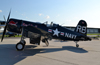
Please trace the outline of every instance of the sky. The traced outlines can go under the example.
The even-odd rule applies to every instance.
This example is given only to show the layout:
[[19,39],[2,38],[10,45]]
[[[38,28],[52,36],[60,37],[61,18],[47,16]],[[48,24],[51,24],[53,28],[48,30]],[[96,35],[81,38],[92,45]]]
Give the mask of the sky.
[[57,24],[65,26],[76,26],[78,24],[79,20],[85,20],[87,22],[88,26],[89,27],[100,28],[100,0],[0,0],[0,20],[4,20],[3,16],[5,16],[6,20],[7,18],[10,10],[11,8],[11,14],[10,18],[14,18],[24,20],[35,22],[39,22],[44,23],[42,22],[48,21],[49,24],[52,21]]

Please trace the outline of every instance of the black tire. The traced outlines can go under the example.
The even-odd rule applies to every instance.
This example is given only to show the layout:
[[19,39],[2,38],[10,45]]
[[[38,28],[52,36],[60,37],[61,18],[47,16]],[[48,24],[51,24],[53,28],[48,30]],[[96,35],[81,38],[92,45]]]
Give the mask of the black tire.
[[26,44],[24,44],[20,42],[16,44],[16,48],[18,51],[22,51],[24,49],[25,45]]
[[79,46],[77,43],[76,45],[77,49]]

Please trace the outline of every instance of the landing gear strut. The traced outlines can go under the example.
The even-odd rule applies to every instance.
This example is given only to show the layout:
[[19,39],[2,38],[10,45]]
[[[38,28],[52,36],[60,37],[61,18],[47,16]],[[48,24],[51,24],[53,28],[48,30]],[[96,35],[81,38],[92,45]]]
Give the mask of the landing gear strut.
[[76,43],[79,41],[75,41],[77,49],[79,46],[80,45]]
[[42,43],[43,41],[46,45],[47,47],[49,44],[48,39],[45,38],[44,40],[43,38]]
[[20,42],[19,41],[16,45],[16,49],[19,51],[22,51],[24,48],[26,43],[24,39],[25,39],[24,35],[23,34],[23,27],[22,30],[22,36]]

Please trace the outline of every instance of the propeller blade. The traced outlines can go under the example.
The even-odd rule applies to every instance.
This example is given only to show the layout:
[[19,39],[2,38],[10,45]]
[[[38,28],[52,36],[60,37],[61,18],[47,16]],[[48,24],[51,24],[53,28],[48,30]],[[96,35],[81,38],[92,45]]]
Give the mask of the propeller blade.
[[11,10],[10,10],[7,20],[7,24],[8,24],[10,16]]
[[4,36],[6,32],[7,24],[4,29],[3,34],[1,40],[2,43]]
[[3,16],[5,21],[6,22],[7,22],[5,18],[5,16]]
[[[11,10],[10,10],[7,20],[6,25],[4,29],[3,34],[1,40],[2,43],[4,36],[6,32],[6,28],[7,28],[10,16]],[[4,19],[5,19],[5,18],[4,17]]]

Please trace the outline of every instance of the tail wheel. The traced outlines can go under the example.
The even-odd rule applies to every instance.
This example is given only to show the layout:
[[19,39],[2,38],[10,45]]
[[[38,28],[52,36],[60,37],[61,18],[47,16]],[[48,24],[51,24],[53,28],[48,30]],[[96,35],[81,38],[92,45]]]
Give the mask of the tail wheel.
[[79,46],[79,44],[76,44],[77,49]]
[[25,45],[26,44],[24,44],[20,42],[16,44],[16,48],[18,51],[22,51],[24,49]]

